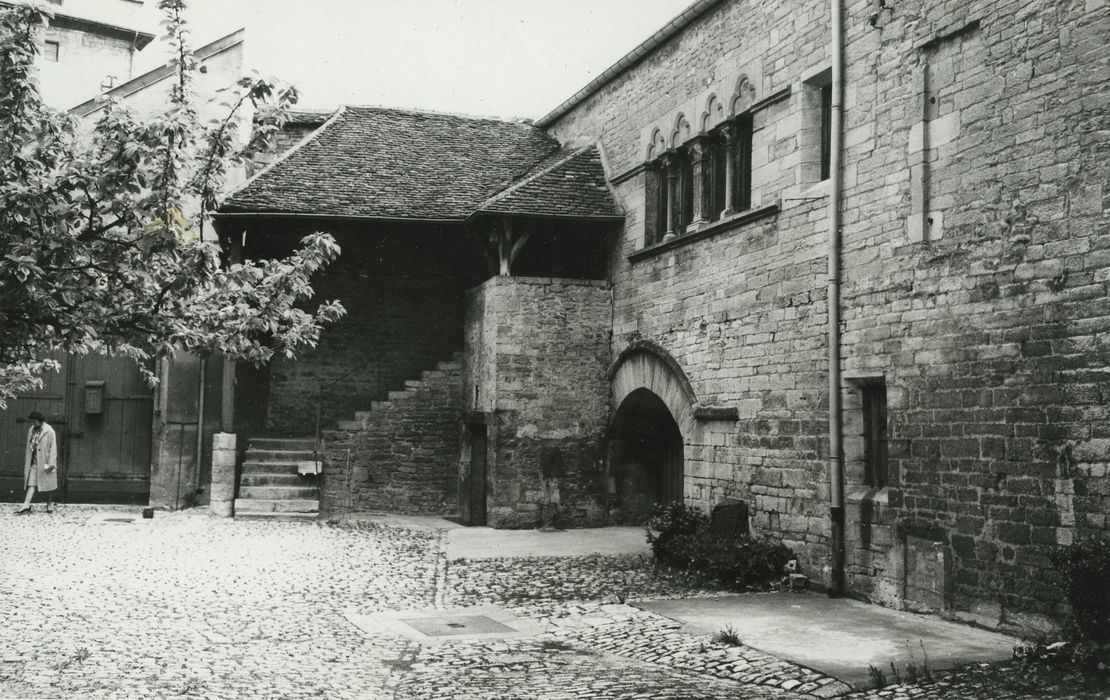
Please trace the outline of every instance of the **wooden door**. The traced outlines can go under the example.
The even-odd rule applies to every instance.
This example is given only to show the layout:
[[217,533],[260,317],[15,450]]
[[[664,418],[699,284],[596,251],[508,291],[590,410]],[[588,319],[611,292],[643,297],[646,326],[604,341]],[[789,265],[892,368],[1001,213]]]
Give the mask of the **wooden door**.
[[153,391],[141,376],[138,365],[128,358],[95,355],[80,357],[73,355],[60,358],[62,371],[48,376],[42,390],[22,395],[12,402],[1,418],[0,441],[0,495],[21,498],[23,454],[27,426],[26,417],[32,410],[39,410],[56,430],[59,440],[59,496],[71,502],[104,502],[146,504],[149,496],[153,407]]
[[33,411],[38,411],[44,415],[47,422],[55,429],[58,441],[59,488],[64,483],[66,458],[68,445],[66,402],[68,389],[66,357],[62,355],[54,357],[63,365],[61,371],[45,375],[43,387],[38,391],[21,394],[9,402],[6,410],[0,413],[0,498],[7,501],[22,501],[24,493],[23,479],[27,432],[31,425],[27,417]]

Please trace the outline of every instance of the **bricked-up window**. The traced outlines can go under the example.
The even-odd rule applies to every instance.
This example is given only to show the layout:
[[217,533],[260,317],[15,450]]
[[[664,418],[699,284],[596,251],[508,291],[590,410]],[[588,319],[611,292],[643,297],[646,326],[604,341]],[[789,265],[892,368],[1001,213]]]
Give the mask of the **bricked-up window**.
[[57,41],[47,40],[44,45],[43,56],[45,60],[53,62],[58,62],[60,58],[60,42]]
[[864,484],[873,488],[882,488],[888,485],[887,407],[886,388],[884,384],[876,383],[861,386],[864,429]]

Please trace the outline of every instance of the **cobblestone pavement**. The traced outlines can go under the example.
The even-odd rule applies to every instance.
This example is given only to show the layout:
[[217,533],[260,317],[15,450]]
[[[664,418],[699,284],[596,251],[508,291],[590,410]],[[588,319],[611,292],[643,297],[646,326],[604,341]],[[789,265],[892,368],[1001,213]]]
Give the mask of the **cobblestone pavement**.
[[[440,533],[378,526],[219,520],[200,512],[158,513],[153,521],[89,523],[97,508],[62,506],[59,512],[21,517],[0,510],[0,698],[620,698],[807,698],[849,693],[852,698],[990,698],[1079,697],[1062,691],[1047,695],[1019,686],[999,685],[999,674],[982,668],[944,676],[933,683],[854,693],[834,679],[743,646],[730,646],[682,631],[679,624],[627,604],[648,597],[717,594],[657,573],[649,562],[634,556],[445,562]],[[492,604],[539,625],[539,635],[424,644],[402,636],[363,633],[347,615]]]

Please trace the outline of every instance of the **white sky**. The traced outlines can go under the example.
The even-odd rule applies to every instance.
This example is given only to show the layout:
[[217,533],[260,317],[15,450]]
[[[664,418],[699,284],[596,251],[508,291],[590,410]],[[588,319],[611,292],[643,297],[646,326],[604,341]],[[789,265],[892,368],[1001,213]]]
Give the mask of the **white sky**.
[[[371,104],[503,117],[540,118],[684,10],[693,0],[192,0],[190,7],[194,47],[201,45],[241,27],[246,27],[246,67],[295,84],[301,91],[301,107],[331,107],[341,104]],[[125,0],[66,0],[61,11],[79,15],[86,6],[138,8]],[[136,76],[166,60],[163,46],[154,42],[138,55]],[[146,0],[145,5],[130,13],[144,28],[157,34],[156,0]]]

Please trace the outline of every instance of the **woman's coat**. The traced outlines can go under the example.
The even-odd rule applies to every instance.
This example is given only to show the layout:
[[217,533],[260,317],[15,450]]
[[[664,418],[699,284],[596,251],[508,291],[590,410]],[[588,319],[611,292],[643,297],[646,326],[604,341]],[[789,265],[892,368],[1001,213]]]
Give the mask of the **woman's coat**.
[[[25,489],[31,482],[32,470],[34,468],[38,492],[48,492],[57,490],[58,486],[57,473],[57,443],[55,431],[49,424],[43,423],[42,434],[38,444],[37,457],[32,465],[32,444],[33,426],[28,432],[26,447],[24,478],[24,485]],[[53,467],[49,472],[45,470],[46,465]]]

